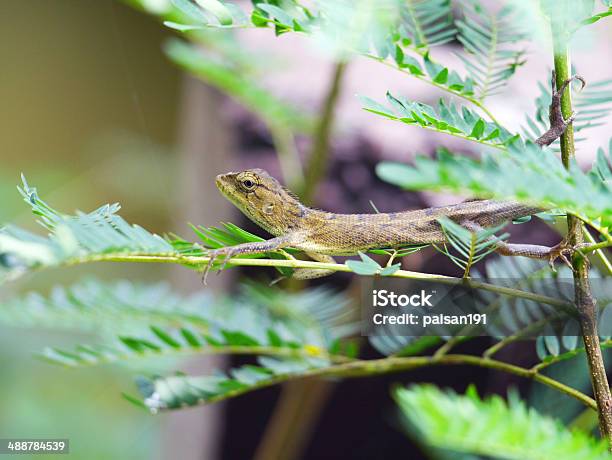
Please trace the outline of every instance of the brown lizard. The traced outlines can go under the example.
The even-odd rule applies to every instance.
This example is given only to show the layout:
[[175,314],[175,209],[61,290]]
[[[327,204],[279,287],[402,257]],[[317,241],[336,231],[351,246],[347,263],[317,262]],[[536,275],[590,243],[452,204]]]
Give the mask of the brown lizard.
[[[446,237],[437,219],[446,217],[472,231],[501,224],[506,221],[539,213],[541,209],[510,201],[482,200],[468,201],[453,205],[393,213],[363,214],[336,214],[306,207],[298,198],[262,169],[251,169],[239,172],[231,172],[217,176],[216,183],[219,190],[250,219],[276,237],[266,241],[247,243],[208,251],[210,260],[205,272],[205,278],[216,257],[224,256],[226,261],[239,254],[268,252],[290,247],[300,250],[316,261],[332,263],[334,255],[353,255],[373,249],[406,247],[411,245],[444,243]],[[503,255],[548,259],[551,264],[559,257],[569,264],[566,254],[572,251],[564,241],[553,247],[528,244],[510,244],[498,240],[496,251]],[[541,146],[549,145],[557,139],[574,119],[574,114],[567,120],[562,117],[560,100],[562,93],[574,78],[584,82],[581,77],[575,76],[565,82],[559,90],[555,91],[553,74],[553,94],[550,112],[551,128],[535,142]],[[295,278],[308,279],[327,275],[334,271],[323,269],[299,269],[294,272]]]

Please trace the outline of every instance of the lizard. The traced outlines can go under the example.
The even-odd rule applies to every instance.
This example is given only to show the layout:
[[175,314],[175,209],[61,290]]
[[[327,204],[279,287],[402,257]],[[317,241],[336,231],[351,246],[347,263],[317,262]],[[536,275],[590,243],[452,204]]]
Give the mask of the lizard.
[[[438,218],[446,217],[472,231],[499,225],[507,221],[539,213],[543,209],[512,201],[486,200],[472,200],[452,205],[390,213],[362,214],[337,214],[308,207],[301,203],[297,197],[263,169],[248,169],[238,172],[230,172],[216,176],[216,186],[222,194],[256,224],[274,236],[272,239],[229,246],[208,251],[209,262],[204,272],[204,284],[208,272],[217,257],[224,256],[224,264],[231,258],[240,254],[271,252],[290,247],[300,250],[315,261],[333,263],[335,255],[353,255],[373,249],[406,247],[412,245],[445,243],[446,239]],[[564,240],[552,247],[530,244],[519,244],[497,241],[496,253],[507,256],[523,256],[540,259],[547,259],[554,270],[553,261],[560,257],[566,264],[571,265],[565,254],[573,251]],[[559,90],[555,89],[555,78],[553,73],[553,89],[550,110],[550,129],[534,142],[542,147],[549,145],[562,135],[570,123],[574,120],[575,114],[565,119],[561,111],[561,96],[570,82],[577,78],[585,86],[584,78],[575,75],[563,83]],[[296,269],[293,276],[299,279],[313,279],[331,274],[333,270],[323,269]]]

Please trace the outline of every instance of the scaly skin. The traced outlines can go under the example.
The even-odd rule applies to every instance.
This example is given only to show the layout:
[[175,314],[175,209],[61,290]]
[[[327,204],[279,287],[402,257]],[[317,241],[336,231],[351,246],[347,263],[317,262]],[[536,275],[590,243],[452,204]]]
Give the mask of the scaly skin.
[[[439,217],[446,217],[473,231],[537,213],[542,210],[516,202],[488,200],[478,201],[469,201],[453,205],[393,213],[365,214],[336,214],[306,207],[274,178],[262,169],[252,169],[239,172],[231,172],[217,176],[216,184],[220,191],[248,217],[276,237],[267,241],[243,244],[209,251],[210,262],[206,274],[216,257],[224,256],[226,261],[239,254],[268,252],[288,247],[300,249],[316,261],[333,262],[332,255],[352,255],[373,249],[386,248],[395,249],[412,245],[444,243],[445,236],[438,221]],[[510,244],[498,242],[497,253],[509,256],[523,256],[542,259],[548,258],[550,262],[559,257],[568,263],[566,253],[571,249],[563,242],[552,248],[544,246],[525,244]],[[550,112],[551,128],[535,142],[541,146],[549,145],[563,133],[573,118],[566,120],[560,114],[560,95],[571,82],[570,78],[557,92],[554,87]],[[295,271],[294,277],[304,279],[328,275],[330,270],[309,270],[301,269]],[[578,79],[584,84],[584,80],[579,77],[572,77]]]

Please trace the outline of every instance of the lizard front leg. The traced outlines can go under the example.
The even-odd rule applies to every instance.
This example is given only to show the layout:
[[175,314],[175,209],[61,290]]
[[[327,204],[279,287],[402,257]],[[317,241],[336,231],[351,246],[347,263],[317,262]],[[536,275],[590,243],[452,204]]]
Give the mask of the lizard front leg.
[[279,237],[264,241],[258,242],[245,243],[233,246],[223,247],[218,249],[210,250],[205,254],[209,257],[209,261],[203,273],[203,282],[206,286],[207,276],[216,258],[224,256],[224,263],[221,269],[223,269],[229,260],[237,255],[258,253],[274,251],[291,245],[301,240],[295,235],[284,235]]
[[549,112],[550,129],[535,141],[539,146],[547,146],[551,144],[563,134],[567,128],[568,125],[572,123],[575,117],[574,113],[567,119],[565,119],[562,113],[561,102],[561,98],[565,90],[573,80],[580,80],[583,89],[586,84],[584,78],[578,75],[575,75],[565,81],[557,91],[556,86],[556,76],[554,70],[552,73],[552,99]]

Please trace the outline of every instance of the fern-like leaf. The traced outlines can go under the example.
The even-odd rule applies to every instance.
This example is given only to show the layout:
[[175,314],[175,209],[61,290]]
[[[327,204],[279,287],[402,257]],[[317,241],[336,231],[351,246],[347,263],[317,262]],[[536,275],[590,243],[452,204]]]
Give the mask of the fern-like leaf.
[[402,9],[400,32],[402,37],[407,44],[424,53],[428,51],[431,47],[440,45],[450,42],[455,38],[456,32],[453,22],[452,6],[450,0],[406,0]]
[[[164,342],[178,353],[184,353],[187,346],[231,346],[254,345],[260,346],[307,347],[311,350],[320,350],[322,355],[335,347],[338,340],[356,332],[355,316],[345,296],[326,288],[312,288],[293,293],[267,286],[248,283],[241,285],[240,294],[229,298],[204,292],[184,297],[172,292],[166,284],[138,284],[125,281],[106,283],[90,279],[67,288],[57,287],[47,296],[33,293],[4,300],[0,315],[0,323],[22,327],[41,327],[91,331],[114,335],[121,334],[121,347],[103,347],[99,361],[122,358],[126,359],[139,357],[131,353],[144,351],[166,353]],[[77,352],[64,353],[59,356],[72,355],[75,365],[87,362],[97,362],[90,356],[95,347],[85,347],[83,357]],[[175,338],[176,343],[169,343],[163,331]],[[146,347],[146,342],[157,346]]]
[[237,54],[238,44],[233,42],[228,53],[227,45],[222,49],[215,52],[215,46],[219,45],[219,36],[214,40],[210,39],[202,40],[206,46],[197,45],[178,40],[170,40],[165,44],[164,49],[169,58],[183,69],[212,85],[234,98],[255,114],[259,115],[265,122],[273,126],[290,126],[294,132],[308,132],[312,126],[312,119],[297,108],[277,97],[269,91],[256,83],[259,79],[257,73],[252,67],[251,61]]
[[478,0],[466,0],[462,1],[464,18],[456,22],[459,31],[458,38],[463,45],[467,55],[459,55],[471,77],[476,83],[476,93],[478,100],[483,101],[487,96],[498,93],[502,89],[509,79],[524,62],[523,58],[525,51],[521,48],[517,48],[516,43],[523,40],[526,36],[516,25],[515,12],[511,5],[503,7],[496,13],[489,12]]
[[276,384],[291,378],[296,378],[308,375],[309,371],[319,369],[328,365],[328,361],[318,358],[290,359],[280,359],[268,357],[260,357],[257,365],[247,365],[230,370],[227,374],[219,372],[210,376],[187,376],[180,374],[168,377],[141,377],[137,381],[142,403],[153,413],[160,411],[177,409],[212,403]]
[[474,388],[470,388],[465,396],[443,391],[433,386],[422,385],[397,389],[394,393],[395,399],[407,421],[407,428],[415,440],[431,447],[464,453],[497,458],[524,460],[558,459],[577,460],[603,460],[609,458],[605,441],[596,439],[581,431],[571,431],[562,426],[559,422],[539,414],[526,406],[515,396],[507,403],[497,395],[482,399],[478,396]]
[[[474,323],[463,326],[429,326],[425,329],[419,324],[414,326],[387,324],[375,328],[370,337],[371,344],[384,355],[412,355],[438,344],[446,342],[443,346],[449,348],[461,342],[477,336],[495,337],[496,343],[486,355],[491,356],[504,346],[517,340],[537,337],[548,325],[569,322],[575,313],[571,305],[573,297],[573,285],[570,278],[555,278],[551,276],[551,271],[544,262],[521,258],[505,258],[499,257],[487,261],[485,273],[481,273],[477,270],[472,270],[471,283],[486,281],[502,288],[518,289],[538,295],[559,299],[559,305],[553,306],[535,300],[511,298],[499,293],[479,290],[477,284],[473,288],[468,284],[454,288],[438,284],[427,283],[428,292],[434,290],[439,301],[439,310],[449,317],[455,314],[486,314],[486,323]],[[412,285],[410,289],[417,292],[422,286]],[[409,310],[401,309],[400,313],[405,313]]]
[[104,282],[90,278],[68,287],[54,287],[47,296],[34,292],[4,299],[0,311],[0,322],[8,326],[62,329],[95,332],[133,333],[145,330],[150,323],[166,327],[193,328],[203,331],[208,331],[212,312],[216,311],[214,305],[222,301],[208,292],[184,298],[174,293],[166,283],[155,283],[143,284],[126,281]]
[[453,104],[440,99],[437,110],[430,106],[423,103],[410,101],[404,98],[387,93],[387,99],[390,107],[381,104],[367,97],[361,97],[364,110],[380,115],[392,120],[438,132],[451,135],[492,147],[503,148],[517,138],[497,124],[486,121],[475,112],[465,107],[460,108]]
[[172,357],[180,357],[197,354],[212,354],[274,356],[285,358],[306,358],[315,357],[325,360],[345,360],[343,356],[332,356],[326,348],[312,343],[303,342],[304,337],[293,335],[280,324],[270,324],[268,329],[260,329],[247,333],[242,330],[223,329],[218,325],[212,325],[207,333],[185,327],[178,329],[166,329],[151,325],[148,335],[139,336],[120,336],[116,344],[108,345],[78,345],[72,350],[68,350],[48,347],[39,356],[49,362],[69,367],[83,367],[123,361],[132,361],[149,358]]
[[602,173],[605,177],[612,168],[612,163],[606,163],[603,158],[596,164],[597,173],[583,173],[575,163],[567,171],[555,156],[547,153],[532,143],[523,144],[518,142],[510,144],[507,152],[499,152],[495,155],[485,154],[481,161],[454,155],[445,150],[439,150],[437,160],[420,157],[415,161],[415,166],[386,163],[378,164],[377,174],[384,180],[404,188],[420,190],[447,190],[459,193],[467,193],[480,198],[496,198],[504,200],[512,199],[551,209],[561,209],[596,220],[600,218],[603,228],[612,225],[612,182],[601,180]]
[[442,247],[435,247],[440,251],[446,255],[458,266],[464,270],[464,277],[468,277],[472,266],[497,249],[498,244],[508,238],[509,234],[507,233],[498,236],[494,235],[505,226],[505,224],[492,228],[483,229],[476,232],[470,231],[447,218],[440,218],[439,222],[444,232],[449,245],[456,250],[456,254],[451,253],[446,246]]

